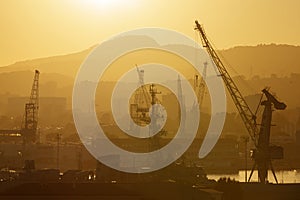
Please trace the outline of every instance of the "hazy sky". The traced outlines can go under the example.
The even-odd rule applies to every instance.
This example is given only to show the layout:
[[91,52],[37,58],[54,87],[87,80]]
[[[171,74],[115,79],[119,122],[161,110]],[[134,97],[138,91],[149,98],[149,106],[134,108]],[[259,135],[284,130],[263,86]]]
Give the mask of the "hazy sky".
[[207,34],[217,48],[221,49],[241,45],[254,45],[262,43],[280,43],[300,45],[300,0],[294,0],[178,0],[21,0],[0,0],[0,7],[0,54],[0,66],[7,65],[22,60],[70,53],[83,50],[98,43],[112,35],[124,31],[140,27],[147,27],[151,26],[168,28],[176,30],[195,38],[195,33],[193,29],[195,19],[204,24]]

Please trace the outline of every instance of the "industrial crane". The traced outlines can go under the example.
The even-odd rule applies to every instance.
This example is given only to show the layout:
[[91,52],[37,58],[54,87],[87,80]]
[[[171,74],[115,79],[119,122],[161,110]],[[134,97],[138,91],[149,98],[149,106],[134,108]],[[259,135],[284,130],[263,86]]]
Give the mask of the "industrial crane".
[[136,68],[138,75],[139,79],[137,92],[136,90],[134,97],[134,102],[130,105],[131,115],[131,116],[135,123],[137,123],[139,125],[144,126],[150,123],[149,108],[150,110],[151,104],[151,98],[144,84],[144,71],[143,69],[139,69],[137,65]]
[[198,30],[201,38],[202,43],[204,48],[206,48],[208,53],[215,64],[228,90],[234,102],[243,121],[252,140],[254,141],[255,145],[257,145],[256,136],[257,132],[258,132],[256,124],[256,117],[252,112],[250,108],[240,92],[237,87],[224,65],[209,41],[206,36],[205,32],[203,28],[198,22],[199,21],[195,21],[196,25],[196,30]]
[[[157,89],[155,84],[149,84],[149,90],[147,90],[147,86],[144,82],[144,70],[139,68],[136,64],[136,68],[139,80],[138,85],[138,89],[134,92],[134,96],[133,101],[130,105],[130,115],[133,120],[138,126],[137,126],[132,123],[130,125],[131,130],[135,131],[139,131],[139,126],[146,126],[151,123],[149,127],[154,133],[159,129],[161,121],[163,117],[161,108],[158,107],[154,104],[159,104],[161,103],[157,97],[158,94],[162,94]],[[160,133],[150,137],[150,141],[149,146],[150,151],[155,150],[160,148],[159,140],[161,136],[167,134],[166,130],[163,129],[158,132]]]
[[261,92],[266,96],[267,100],[262,102],[261,105],[265,106],[264,113],[262,119],[260,130],[258,130],[256,120],[256,115],[253,113],[236,85],[216,52],[209,41],[203,28],[196,20],[195,22],[196,26],[195,30],[199,32],[203,46],[207,51],[218,70],[227,88],[230,95],[233,100],[249,134],[256,148],[252,152],[252,157],[255,162],[250,176],[248,181],[250,181],[252,175],[255,167],[257,166],[258,170],[259,180],[262,184],[267,182],[267,172],[270,166],[273,173],[275,179],[277,183],[277,181],[271,162],[272,159],[283,159],[283,148],[275,146],[269,146],[270,135],[270,131],[272,115],[272,107],[280,110],[285,109],[286,105],[280,102],[272,95],[265,89]]
[[195,75],[195,81],[194,85],[198,99],[199,99],[199,106],[201,107],[202,105],[205,93],[205,84],[206,74],[208,63],[206,62],[202,63],[204,64],[203,72],[202,73],[202,77],[199,84],[198,85],[199,76],[197,75]]
[[5,130],[0,130],[0,134],[1,140],[6,140],[11,141],[14,139],[20,138],[23,140],[23,144],[25,144],[29,142],[35,142],[36,140],[36,136],[38,120],[39,98],[39,71],[35,70],[34,80],[32,86],[30,98],[28,103],[25,104],[25,110],[21,125],[21,129]]
[[40,72],[37,70],[35,70],[35,73],[32,87],[29,102],[25,104],[25,110],[24,117],[21,128],[21,134],[23,138],[23,143],[25,144],[29,142],[35,142],[36,140],[36,136],[38,120],[39,100],[39,76]]

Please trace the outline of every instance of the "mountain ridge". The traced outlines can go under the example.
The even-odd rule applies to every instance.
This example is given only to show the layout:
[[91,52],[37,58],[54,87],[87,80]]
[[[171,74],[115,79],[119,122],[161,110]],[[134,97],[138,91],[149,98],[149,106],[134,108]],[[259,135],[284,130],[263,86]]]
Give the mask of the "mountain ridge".
[[[272,74],[283,75],[288,75],[292,73],[300,73],[300,46],[284,44],[261,44],[254,46],[237,46],[226,49],[218,50],[216,51],[221,55],[220,57],[224,59],[229,71],[238,71],[238,75],[242,75],[250,78],[253,76],[260,75],[267,76]],[[0,73],[6,72],[19,71],[34,70],[36,67],[45,73],[59,73],[73,77],[76,75],[77,70],[88,54],[94,49],[96,45],[94,45],[82,51],[69,54],[59,55],[27,60],[18,61],[13,64],[0,67]]]
[[[300,90],[298,93],[298,87],[300,83],[300,46],[294,46],[282,44],[268,44],[249,47],[240,46],[225,50],[219,50],[230,65],[225,64],[226,67],[238,86],[245,96],[259,93],[261,89],[270,85],[272,90],[277,93],[279,97],[286,100],[290,108],[300,107],[298,100],[300,97]],[[39,69],[41,72],[40,87],[41,85],[41,96],[54,96],[67,97],[70,102],[74,80],[78,69],[86,57],[92,50],[94,46],[83,51],[70,54],[37,59],[18,62],[12,65],[4,67],[0,67],[0,94],[8,96],[7,94],[22,96],[28,96],[30,91],[34,69]],[[188,54],[195,53],[192,46],[187,48],[181,48]],[[234,70],[229,66],[244,66]],[[255,89],[250,91],[249,85]],[[290,90],[294,91],[291,95]],[[181,46],[175,46],[177,49]]]

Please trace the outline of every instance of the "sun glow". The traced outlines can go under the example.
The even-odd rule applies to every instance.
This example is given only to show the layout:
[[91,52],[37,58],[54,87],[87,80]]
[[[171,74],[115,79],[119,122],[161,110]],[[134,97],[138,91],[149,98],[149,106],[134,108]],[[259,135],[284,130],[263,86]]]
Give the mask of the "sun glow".
[[80,4],[84,6],[93,7],[95,7],[106,8],[106,9],[110,7],[133,6],[138,3],[138,0],[79,0]]
[[117,0],[84,0],[83,4],[84,3],[89,4],[93,6],[98,6],[96,5],[105,6],[114,5],[119,3],[123,1]]

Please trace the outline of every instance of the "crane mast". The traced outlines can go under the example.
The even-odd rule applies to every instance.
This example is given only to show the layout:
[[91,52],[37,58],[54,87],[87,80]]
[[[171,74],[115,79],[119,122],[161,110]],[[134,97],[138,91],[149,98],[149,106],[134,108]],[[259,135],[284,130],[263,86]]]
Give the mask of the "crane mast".
[[267,89],[263,89],[262,91],[266,98],[266,100],[262,101],[261,104],[264,108],[258,140],[257,148],[251,151],[251,156],[254,160],[254,164],[248,181],[252,178],[251,177],[256,166],[258,170],[258,178],[261,183],[268,183],[268,169],[271,169],[276,183],[278,183],[274,169],[271,161],[275,159],[283,159],[283,148],[280,146],[270,145],[270,136],[272,116],[272,112],[275,110],[283,110],[286,108],[286,104],[277,100]]
[[30,142],[35,142],[36,140],[36,135],[38,120],[39,100],[39,76],[40,72],[37,70],[35,70],[35,73],[30,97],[29,102],[25,104],[25,110],[24,121],[22,124],[21,132],[23,137],[23,140],[24,144]]
[[256,117],[252,112],[250,108],[238,89],[238,88],[229,74],[224,65],[209,41],[206,36],[205,32],[203,28],[198,22],[199,21],[195,21],[196,25],[196,30],[198,30],[201,38],[202,43],[204,48],[206,48],[208,53],[212,59],[216,66],[229,92],[234,102],[243,121],[252,140],[253,140],[255,145],[257,145],[257,141],[256,136],[258,132],[256,124]]

